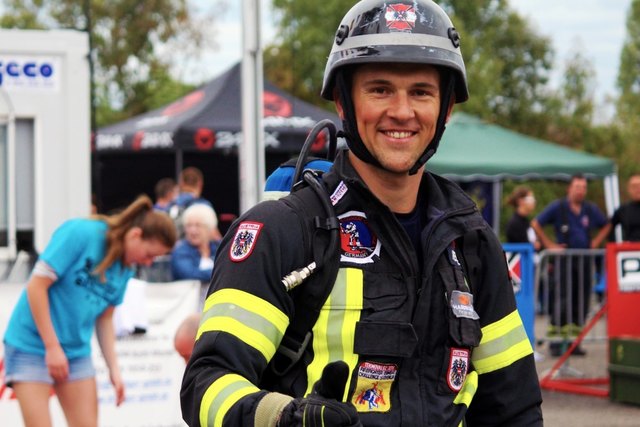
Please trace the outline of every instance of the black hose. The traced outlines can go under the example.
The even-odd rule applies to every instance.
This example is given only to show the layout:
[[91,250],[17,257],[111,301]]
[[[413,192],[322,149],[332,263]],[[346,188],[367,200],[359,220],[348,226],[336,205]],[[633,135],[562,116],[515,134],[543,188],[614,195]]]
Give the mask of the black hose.
[[301,178],[302,172],[307,163],[307,159],[309,156],[312,146],[320,132],[325,128],[329,131],[329,146],[327,156],[327,158],[330,162],[334,160],[337,148],[337,130],[335,125],[329,118],[316,123],[308,135],[304,143],[297,160],[293,178],[292,181],[292,185],[295,185]]

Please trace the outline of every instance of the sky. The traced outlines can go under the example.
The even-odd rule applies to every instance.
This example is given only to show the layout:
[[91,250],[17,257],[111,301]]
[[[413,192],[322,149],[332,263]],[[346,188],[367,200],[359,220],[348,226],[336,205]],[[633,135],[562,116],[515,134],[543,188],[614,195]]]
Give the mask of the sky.
[[[602,121],[606,121],[606,117],[611,115],[612,108],[605,100],[616,94],[615,83],[617,76],[620,53],[626,32],[625,21],[632,0],[509,0],[511,7],[523,16],[537,33],[551,38],[555,55],[554,74],[551,81],[552,88],[559,86],[559,75],[564,68],[565,63],[575,49],[579,49],[584,57],[593,63],[595,74],[595,87],[593,88],[598,108],[597,113],[603,116]],[[213,17],[215,32],[209,35],[217,45],[217,49],[210,49],[197,60],[183,62],[180,72],[182,78],[191,82],[200,83],[216,76],[228,68],[242,57],[242,2],[235,0],[220,0],[216,3],[209,0],[189,0],[199,11]],[[260,0],[262,22],[261,29],[263,44],[267,44],[273,39],[275,31],[269,0]]]

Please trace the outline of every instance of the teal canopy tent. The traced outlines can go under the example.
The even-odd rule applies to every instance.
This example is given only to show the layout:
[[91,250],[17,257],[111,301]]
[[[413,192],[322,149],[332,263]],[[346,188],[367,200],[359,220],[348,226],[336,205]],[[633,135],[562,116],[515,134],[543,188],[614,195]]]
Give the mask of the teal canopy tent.
[[[494,183],[494,206],[499,206],[502,198],[501,183],[504,179],[526,180],[531,179],[550,179],[567,180],[576,173],[580,173],[591,179],[604,179],[607,210],[610,214],[619,203],[619,192],[616,165],[613,160],[568,148],[512,131],[494,124],[488,123],[464,113],[456,113],[451,116],[437,153],[427,164],[427,169],[458,182],[471,181],[482,181]],[[498,222],[498,218],[494,218],[494,227]]]

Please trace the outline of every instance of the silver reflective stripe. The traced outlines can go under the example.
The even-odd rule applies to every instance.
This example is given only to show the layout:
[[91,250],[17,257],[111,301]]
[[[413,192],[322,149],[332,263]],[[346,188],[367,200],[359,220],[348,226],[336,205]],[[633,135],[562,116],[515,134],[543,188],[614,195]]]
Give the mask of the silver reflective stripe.
[[524,327],[518,326],[500,337],[489,342],[483,343],[478,347],[473,350],[473,358],[480,360],[495,356],[508,351],[514,346],[528,340]]
[[247,395],[260,391],[257,387],[244,378],[236,374],[226,374],[214,381],[206,390],[202,398],[199,411],[199,419],[201,427],[222,427],[224,418],[233,405]]
[[397,33],[391,33],[373,34],[349,37],[339,46],[335,46],[333,53],[345,50],[370,46],[395,45],[409,45],[423,47],[433,47],[449,51],[455,53],[460,54],[460,49],[453,46],[452,41],[447,38],[439,36],[427,34],[405,33],[399,32]]
[[[283,334],[281,330],[268,319],[259,314],[252,312],[232,303],[221,303],[213,306],[203,314],[201,324],[206,324],[206,321],[212,318],[223,318],[228,317],[233,319],[262,335],[271,342],[279,342],[282,338]],[[244,337],[240,330],[233,330],[229,332],[241,339]],[[205,330],[211,331],[216,329],[203,328],[203,332]],[[210,325],[220,324],[213,321]]]

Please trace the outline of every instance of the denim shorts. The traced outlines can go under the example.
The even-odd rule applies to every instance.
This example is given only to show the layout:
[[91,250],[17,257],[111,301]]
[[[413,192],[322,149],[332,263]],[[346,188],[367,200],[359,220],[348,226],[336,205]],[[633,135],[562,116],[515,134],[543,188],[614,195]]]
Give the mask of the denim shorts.
[[[54,385],[54,380],[49,374],[44,355],[35,354],[23,352],[8,344],[4,343],[4,354],[5,376],[4,380],[7,386],[11,387],[14,382],[36,382],[50,384]],[[75,381],[93,377],[95,376],[95,370],[93,365],[91,356],[69,359],[69,375],[67,381]]]

